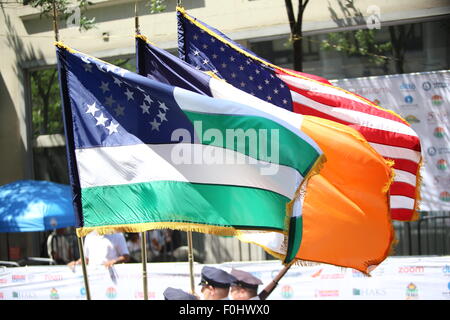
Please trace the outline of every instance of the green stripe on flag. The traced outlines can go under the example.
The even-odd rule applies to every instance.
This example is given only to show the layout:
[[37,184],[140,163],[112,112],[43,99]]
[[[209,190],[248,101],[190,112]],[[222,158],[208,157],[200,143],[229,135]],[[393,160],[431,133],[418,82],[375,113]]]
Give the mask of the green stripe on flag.
[[203,184],[169,181],[157,181],[155,182],[87,188],[82,189],[82,198],[84,222],[83,227],[96,227],[165,222],[186,223],[195,223],[216,226],[235,227],[253,229],[265,229],[279,231],[284,230],[286,205],[290,200],[286,197],[267,190],[237,186]]
[[288,244],[287,248],[288,248],[285,259],[285,263],[289,263],[295,258],[298,251],[300,247],[302,239],[303,223],[302,215],[297,217],[290,217],[290,223],[288,239]]
[[[228,148],[243,153],[256,159],[288,166],[298,170],[301,175],[305,177],[311,169],[320,155],[318,151],[311,144],[283,126],[271,120],[262,117],[254,116],[211,114],[184,111],[190,120],[194,123],[194,127],[198,136],[202,138],[202,143],[227,148],[227,143],[231,143],[232,148]],[[238,139],[234,139],[234,143],[227,138],[227,129],[229,134],[239,135],[246,138],[241,145],[237,143]],[[221,138],[209,138],[205,139],[205,131],[213,135],[220,132]],[[275,163],[274,152],[277,152],[278,158]],[[256,136],[257,140],[250,138]],[[198,123],[201,121],[200,128]],[[201,128],[201,132],[197,131]]]

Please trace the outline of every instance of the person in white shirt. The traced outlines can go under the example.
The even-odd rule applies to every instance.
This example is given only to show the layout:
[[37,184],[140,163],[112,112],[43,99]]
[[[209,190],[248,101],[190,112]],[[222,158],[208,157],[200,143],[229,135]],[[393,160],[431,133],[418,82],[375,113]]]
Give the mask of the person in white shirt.
[[[108,268],[115,264],[128,262],[130,258],[129,252],[124,235],[121,233],[103,235],[99,235],[95,230],[86,236],[84,243],[84,251],[86,262],[87,264],[96,265],[103,265]],[[73,261],[68,264],[71,267],[82,262],[80,258],[76,261]]]

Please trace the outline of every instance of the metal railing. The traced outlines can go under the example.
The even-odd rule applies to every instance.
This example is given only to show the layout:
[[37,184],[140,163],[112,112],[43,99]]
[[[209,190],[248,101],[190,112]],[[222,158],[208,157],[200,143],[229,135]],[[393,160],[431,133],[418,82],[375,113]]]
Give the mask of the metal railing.
[[394,226],[398,243],[395,248],[394,255],[450,255],[450,212],[423,212],[419,220],[411,222],[405,222],[395,221]]

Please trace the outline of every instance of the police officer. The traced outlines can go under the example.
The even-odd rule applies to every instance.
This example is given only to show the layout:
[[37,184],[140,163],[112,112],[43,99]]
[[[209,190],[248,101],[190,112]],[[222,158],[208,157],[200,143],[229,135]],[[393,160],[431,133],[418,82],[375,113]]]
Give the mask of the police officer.
[[202,287],[201,291],[205,300],[228,300],[229,290],[232,283],[236,281],[235,277],[223,270],[213,267],[206,266],[202,268],[201,276],[201,280],[200,284]]
[[170,287],[168,287],[163,293],[165,300],[197,300],[199,299],[195,296],[184,291],[183,290]]
[[231,290],[230,295],[233,300],[260,300],[257,293],[258,287],[262,282],[260,279],[252,275],[251,273],[236,269],[232,269],[231,274],[237,279],[231,286]]

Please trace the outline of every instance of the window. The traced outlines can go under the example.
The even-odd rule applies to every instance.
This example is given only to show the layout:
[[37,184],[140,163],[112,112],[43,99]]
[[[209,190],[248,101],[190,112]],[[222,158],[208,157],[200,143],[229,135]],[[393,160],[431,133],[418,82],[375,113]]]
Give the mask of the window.
[[[450,36],[448,32],[450,28],[450,18],[431,21],[388,26],[382,24],[381,29],[364,29],[336,32],[316,35],[304,36],[303,47],[303,72],[319,75],[329,79],[345,78],[441,70],[450,68]],[[268,40],[250,40],[250,49],[262,57],[282,67],[293,68],[292,47],[287,34],[286,36]]]

